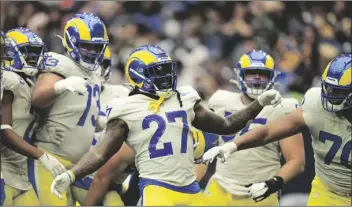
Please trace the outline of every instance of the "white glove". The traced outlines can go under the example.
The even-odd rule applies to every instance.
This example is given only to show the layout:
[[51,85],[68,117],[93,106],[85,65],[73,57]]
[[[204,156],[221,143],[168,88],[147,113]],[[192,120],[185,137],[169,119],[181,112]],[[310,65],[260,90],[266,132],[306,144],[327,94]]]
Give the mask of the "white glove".
[[224,162],[227,160],[231,153],[237,151],[237,145],[233,142],[228,142],[221,146],[214,147],[205,152],[203,156],[203,163],[208,164],[208,163],[212,163],[216,156],[217,157],[221,158],[221,161]]
[[279,176],[274,176],[274,177],[270,179],[263,182],[255,183],[250,184],[245,187],[248,187],[248,192],[254,201],[257,202],[261,201],[268,197],[273,193],[275,193],[281,189],[283,188],[284,182],[283,178]]
[[254,201],[257,202],[262,200],[266,197],[264,195],[268,194],[268,188],[265,182],[260,182],[262,183],[256,183],[252,184],[249,188],[249,193]]
[[38,159],[43,166],[51,173],[54,178],[62,173],[66,171],[66,169],[63,164],[59,162],[56,158],[45,152],[42,156]]
[[281,103],[281,96],[279,92],[273,89],[266,91],[257,97],[257,99],[259,102],[261,106],[273,105],[274,107],[279,104]]
[[64,193],[75,180],[75,177],[72,171],[68,170],[55,178],[51,185],[51,192],[60,199],[62,199],[62,198],[61,194]]
[[62,173],[66,171],[66,169],[64,165],[54,157],[45,152],[44,153],[39,159],[38,159],[41,164],[49,171],[54,178]]
[[82,94],[86,94],[87,92],[86,85],[86,81],[81,77],[76,76],[72,76],[67,78],[56,82],[54,86],[55,92],[59,95],[68,90],[75,93]]

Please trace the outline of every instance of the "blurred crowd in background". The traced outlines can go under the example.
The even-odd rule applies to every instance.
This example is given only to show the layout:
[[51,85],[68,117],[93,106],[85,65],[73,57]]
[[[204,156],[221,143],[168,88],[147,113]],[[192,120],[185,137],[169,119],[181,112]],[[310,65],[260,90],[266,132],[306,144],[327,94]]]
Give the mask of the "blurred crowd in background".
[[352,10],[351,3],[342,1],[328,2],[288,2],[266,1],[240,2],[203,2],[199,1],[161,2],[152,1],[130,2],[102,1],[81,1],[63,0],[65,1],[1,2],[1,23],[4,31],[21,26],[25,26],[37,33],[43,38],[49,50],[56,52],[63,52],[60,39],[56,35],[62,36],[62,30],[67,19],[77,12],[91,12],[100,16],[107,26],[112,46],[114,75],[112,79],[113,83],[123,83],[124,64],[129,54],[135,47],[145,44],[157,44],[172,54],[172,58],[178,62],[179,74],[179,84],[186,85],[192,85],[206,99],[219,88],[235,91],[237,87],[228,81],[235,76],[233,70],[241,54],[255,48],[263,49],[272,55],[276,62],[276,66],[282,73],[280,77],[278,89],[285,94],[291,93],[302,94],[313,85],[319,85],[320,76],[327,63],[334,57],[341,53],[351,53],[351,19],[347,12]]
[[[41,36],[50,51],[63,52],[61,41],[56,35],[62,36],[63,27],[66,22],[75,12],[91,12],[97,14],[106,24],[110,37],[113,56],[112,63],[114,69],[111,82],[117,84],[124,84],[124,64],[131,51],[138,46],[146,44],[157,44],[166,50],[178,64],[179,74],[179,85],[192,85],[204,99],[208,99],[217,89],[236,91],[236,85],[228,81],[235,78],[234,67],[242,54],[255,48],[264,50],[274,57],[277,69],[281,71],[278,88],[282,94],[301,99],[303,94],[311,87],[320,85],[320,76],[329,61],[341,53],[351,53],[351,17],[346,13],[352,11],[352,3],[343,1],[325,2],[301,2],[255,1],[251,2],[193,1],[174,2],[170,1],[158,2],[154,1],[128,2],[104,1],[79,1],[66,0],[62,1],[1,2],[1,24],[4,31],[21,26],[27,27]],[[306,135],[306,171],[286,188],[290,192],[310,192],[310,183],[314,174],[314,167],[309,135]]]

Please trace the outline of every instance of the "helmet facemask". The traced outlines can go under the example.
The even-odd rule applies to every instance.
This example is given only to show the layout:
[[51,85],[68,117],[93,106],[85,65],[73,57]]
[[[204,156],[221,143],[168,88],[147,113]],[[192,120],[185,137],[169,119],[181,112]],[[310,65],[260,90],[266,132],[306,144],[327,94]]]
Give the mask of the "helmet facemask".
[[161,62],[147,66],[144,71],[145,81],[143,85],[143,89],[147,92],[151,92],[153,93],[157,92],[176,91],[177,79],[177,75],[176,66],[175,62],[171,61],[164,61],[166,62]]
[[106,44],[102,44],[86,43],[82,42],[78,44],[78,49],[80,57],[80,63],[85,69],[90,70],[97,70],[99,65],[103,61],[104,55],[105,50],[107,45]]
[[342,87],[344,86],[338,86],[322,81],[322,88],[321,99],[323,107],[326,111],[332,112],[336,112],[341,111],[345,109],[350,108],[352,107],[352,87],[350,86]]
[[274,86],[275,80],[277,76],[277,72],[269,69],[263,68],[247,68],[245,69],[237,69],[236,71],[240,90],[244,93],[248,95],[250,98],[255,99],[260,95]]

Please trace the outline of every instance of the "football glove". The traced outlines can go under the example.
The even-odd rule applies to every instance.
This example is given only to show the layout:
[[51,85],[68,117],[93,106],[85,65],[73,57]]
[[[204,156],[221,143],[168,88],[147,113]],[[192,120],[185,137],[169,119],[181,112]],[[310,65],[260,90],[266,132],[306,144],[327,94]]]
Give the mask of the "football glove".
[[273,193],[277,192],[279,190],[283,188],[284,182],[283,178],[279,176],[274,176],[274,177],[267,181],[258,183],[250,184],[245,187],[248,187],[249,188],[248,192],[252,198],[255,202],[258,202],[263,200],[269,196]]
[[264,107],[264,106],[273,105],[274,107],[281,103],[281,96],[279,92],[273,89],[266,91],[257,97],[258,102],[259,100],[260,105]]

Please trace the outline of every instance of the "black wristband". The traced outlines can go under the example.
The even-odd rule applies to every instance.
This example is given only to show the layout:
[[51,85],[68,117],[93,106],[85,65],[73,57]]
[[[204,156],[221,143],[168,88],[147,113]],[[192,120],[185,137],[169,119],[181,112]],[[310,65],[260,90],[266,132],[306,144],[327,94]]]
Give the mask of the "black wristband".
[[278,176],[274,176],[273,178],[265,182],[268,187],[269,191],[270,194],[274,193],[283,188],[284,184],[284,181],[282,177]]

